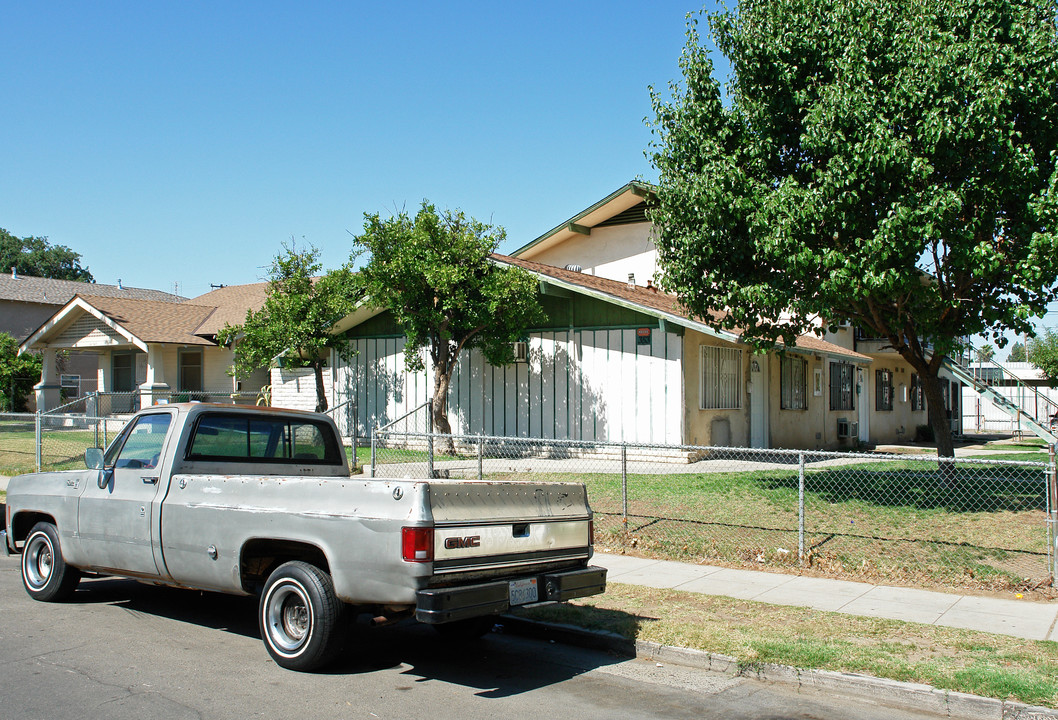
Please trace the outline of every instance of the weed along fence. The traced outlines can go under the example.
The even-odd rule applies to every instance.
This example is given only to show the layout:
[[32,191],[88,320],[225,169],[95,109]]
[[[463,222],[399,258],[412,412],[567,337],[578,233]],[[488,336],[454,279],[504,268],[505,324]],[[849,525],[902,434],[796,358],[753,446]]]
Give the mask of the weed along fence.
[[681,446],[657,446],[376,431],[372,439],[372,466],[364,469],[381,478],[472,478],[542,482],[572,481],[585,483],[595,515],[597,549],[694,562],[716,561],[752,566],[812,568],[829,575],[866,580],[1005,590],[1051,587],[1055,569],[1053,557],[1056,496],[1053,453],[1051,463],[992,460],[939,460],[934,456],[880,455]]

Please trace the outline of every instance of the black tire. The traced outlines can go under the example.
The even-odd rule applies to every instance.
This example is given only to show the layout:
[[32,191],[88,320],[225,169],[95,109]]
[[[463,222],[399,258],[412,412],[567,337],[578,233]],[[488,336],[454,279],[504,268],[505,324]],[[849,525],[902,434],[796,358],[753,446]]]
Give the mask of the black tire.
[[492,630],[497,621],[497,616],[492,614],[434,625],[435,630],[446,639],[457,642],[467,642],[479,639]]
[[24,544],[21,561],[22,580],[27,593],[36,600],[47,602],[59,602],[70,598],[78,586],[81,576],[80,570],[66,564],[61,551],[57,530],[53,524],[46,522],[39,522],[33,527]]
[[340,628],[344,606],[336,597],[330,576],[315,566],[301,561],[291,561],[279,566],[269,577],[264,587],[259,606],[259,622],[262,638],[269,653],[278,665],[287,669],[299,671],[311,671],[321,667],[331,660],[340,648],[341,638]]

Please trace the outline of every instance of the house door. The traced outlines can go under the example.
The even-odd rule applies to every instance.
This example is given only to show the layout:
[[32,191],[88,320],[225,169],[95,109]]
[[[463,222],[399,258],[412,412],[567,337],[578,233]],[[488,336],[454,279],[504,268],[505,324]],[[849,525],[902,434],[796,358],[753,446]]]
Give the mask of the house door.
[[858,440],[864,443],[869,442],[870,435],[869,428],[869,420],[870,400],[871,396],[868,390],[867,381],[868,374],[864,372],[864,368],[857,368],[856,400],[858,411]]
[[768,355],[752,356],[750,363],[750,446],[754,448],[768,448]]
[[125,352],[119,353],[115,352],[112,356],[111,381],[111,389],[115,394],[111,399],[111,408],[114,413],[126,413],[134,410],[133,393],[135,385],[135,353]]

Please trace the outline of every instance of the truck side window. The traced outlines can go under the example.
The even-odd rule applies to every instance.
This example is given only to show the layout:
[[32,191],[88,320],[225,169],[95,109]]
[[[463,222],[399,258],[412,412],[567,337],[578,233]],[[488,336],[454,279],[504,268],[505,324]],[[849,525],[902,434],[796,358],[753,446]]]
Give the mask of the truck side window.
[[140,416],[133,427],[125,434],[123,441],[110,448],[104,461],[106,466],[118,468],[153,468],[157,466],[171,421],[171,415],[167,413]]

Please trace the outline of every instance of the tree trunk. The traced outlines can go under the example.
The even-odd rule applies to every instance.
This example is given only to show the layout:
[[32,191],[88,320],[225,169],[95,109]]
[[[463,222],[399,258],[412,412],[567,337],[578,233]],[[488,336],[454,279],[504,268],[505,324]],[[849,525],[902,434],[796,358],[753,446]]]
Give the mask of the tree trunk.
[[445,447],[447,454],[455,455],[454,443],[451,437],[452,429],[447,416],[448,408],[448,391],[450,386],[451,372],[453,365],[447,357],[434,365],[434,390],[432,404],[433,432],[449,436],[446,440]]
[[927,408],[929,424],[933,431],[939,457],[954,457],[954,450],[951,432],[951,423],[945,408],[941,383],[948,381],[943,381],[936,375],[923,374],[921,377]]
[[327,410],[328,404],[325,391],[323,375],[323,363],[317,360],[313,365],[315,379],[317,400],[316,407],[316,412],[323,412]]

